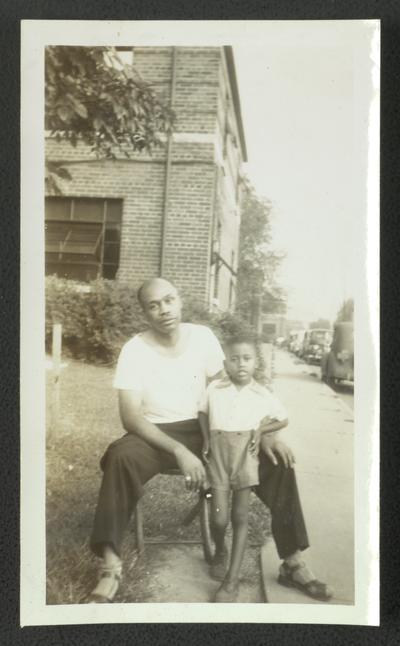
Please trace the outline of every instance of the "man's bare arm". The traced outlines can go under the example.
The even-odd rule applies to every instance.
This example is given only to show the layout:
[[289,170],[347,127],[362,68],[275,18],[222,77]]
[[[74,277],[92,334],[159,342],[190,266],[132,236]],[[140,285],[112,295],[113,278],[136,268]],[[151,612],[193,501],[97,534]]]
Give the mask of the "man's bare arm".
[[220,370],[220,371],[208,378],[207,379],[207,385],[213,381],[217,379],[220,379],[226,376],[225,370],[223,369]]
[[203,438],[203,445],[202,454],[205,461],[208,462],[209,451],[210,449],[209,431],[209,427],[208,416],[206,413],[199,411],[198,416],[200,426]]
[[169,437],[154,424],[146,419],[143,414],[141,400],[140,396],[135,392],[127,390],[119,390],[119,409],[121,421],[125,430],[129,433],[135,434],[156,448],[167,452],[175,456],[179,468],[185,476],[191,478],[187,483],[188,488],[196,490],[204,483],[205,477],[204,467],[199,459],[181,443]]
[[288,420],[287,418],[281,421],[276,420],[269,417],[266,417],[261,420],[259,427],[259,432],[262,434],[268,434],[268,435],[272,433],[276,434],[280,430],[288,425]]

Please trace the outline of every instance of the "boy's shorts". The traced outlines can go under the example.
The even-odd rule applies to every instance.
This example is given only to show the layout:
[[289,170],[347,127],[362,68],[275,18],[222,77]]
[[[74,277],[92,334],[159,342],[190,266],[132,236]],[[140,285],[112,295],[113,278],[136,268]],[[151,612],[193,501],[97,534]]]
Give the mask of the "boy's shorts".
[[251,431],[244,431],[236,432],[216,430],[210,431],[210,453],[209,462],[207,470],[211,487],[223,491],[238,490],[259,484],[258,468],[259,464],[256,448],[254,454],[250,452],[250,444],[253,436]]

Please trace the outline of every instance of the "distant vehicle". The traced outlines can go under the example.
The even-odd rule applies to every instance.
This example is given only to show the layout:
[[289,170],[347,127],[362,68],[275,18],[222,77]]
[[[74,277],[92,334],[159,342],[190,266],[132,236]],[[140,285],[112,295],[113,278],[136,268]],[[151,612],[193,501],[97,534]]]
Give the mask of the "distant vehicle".
[[330,330],[319,328],[306,331],[301,352],[301,356],[306,362],[320,364],[323,356],[327,352],[332,340],[332,334]]
[[304,336],[306,331],[302,329],[300,330],[294,330],[290,332],[289,337],[289,351],[297,355],[298,355],[302,347]]
[[294,351],[293,348],[295,342],[296,336],[296,331],[291,331],[290,333],[289,331],[287,346],[289,351],[292,352]]
[[340,381],[354,382],[354,335],[352,322],[341,322],[334,326],[333,340],[329,351],[323,357],[321,363],[321,379],[329,384],[333,384]]

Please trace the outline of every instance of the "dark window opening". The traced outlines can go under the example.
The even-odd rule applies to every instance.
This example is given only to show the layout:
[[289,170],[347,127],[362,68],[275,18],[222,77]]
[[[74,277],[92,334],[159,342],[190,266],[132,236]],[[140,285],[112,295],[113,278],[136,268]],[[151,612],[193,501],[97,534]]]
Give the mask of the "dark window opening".
[[122,212],[122,200],[108,199],[47,197],[45,204],[45,228],[46,274],[55,274],[60,277],[83,281],[90,281],[100,276],[110,279],[115,279],[119,265],[120,243]]

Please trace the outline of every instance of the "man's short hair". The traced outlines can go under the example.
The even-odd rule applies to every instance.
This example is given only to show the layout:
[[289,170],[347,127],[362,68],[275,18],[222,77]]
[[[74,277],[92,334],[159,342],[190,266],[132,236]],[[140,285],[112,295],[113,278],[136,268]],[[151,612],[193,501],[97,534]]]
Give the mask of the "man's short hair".
[[142,307],[144,305],[142,297],[144,289],[146,289],[151,283],[155,281],[160,280],[164,281],[168,283],[177,291],[177,289],[174,284],[170,281],[166,279],[159,277],[155,277],[150,279],[145,280],[142,284],[138,289],[136,295],[139,302]]

